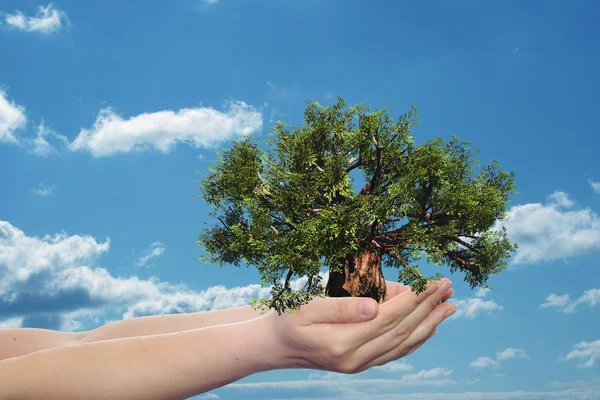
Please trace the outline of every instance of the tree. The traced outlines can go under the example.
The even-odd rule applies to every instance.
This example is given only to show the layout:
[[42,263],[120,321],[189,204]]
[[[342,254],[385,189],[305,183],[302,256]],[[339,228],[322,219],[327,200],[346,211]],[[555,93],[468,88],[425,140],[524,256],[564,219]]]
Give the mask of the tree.
[[[480,160],[469,149],[469,143],[453,136],[449,143],[438,137],[418,146],[410,135],[412,127],[418,124],[416,107],[402,115],[395,124],[385,109],[371,112],[366,105],[348,106],[341,97],[336,104],[328,108],[316,102],[308,102],[302,127],[288,127],[279,121],[266,143],[273,147],[267,151],[259,149],[251,136],[234,142],[231,149],[219,154],[217,163],[201,181],[202,198],[215,209],[209,215],[218,219],[218,223],[200,235],[199,242],[210,256],[200,258],[209,262],[229,263],[239,267],[242,262],[256,266],[261,274],[263,286],[273,285],[271,299],[252,300],[255,308],[274,309],[280,314],[288,309],[293,313],[314,296],[344,297],[349,296],[370,297],[381,303],[387,300],[382,265],[399,268],[399,281],[408,285],[418,294],[425,289],[428,281],[441,278],[440,274],[426,278],[414,263],[425,256],[427,262],[449,267],[451,272],[462,271],[471,287],[486,287],[489,276],[503,270],[507,265],[505,260],[518,247],[508,240],[505,230],[493,229],[494,222],[505,217],[509,195],[514,193],[514,174],[502,171],[496,160],[476,171]],[[289,280],[294,276],[308,276],[307,284],[301,290],[292,291]],[[354,172],[363,172],[364,184],[358,194],[353,188]],[[329,267],[330,275],[323,294],[319,273],[322,267]]]

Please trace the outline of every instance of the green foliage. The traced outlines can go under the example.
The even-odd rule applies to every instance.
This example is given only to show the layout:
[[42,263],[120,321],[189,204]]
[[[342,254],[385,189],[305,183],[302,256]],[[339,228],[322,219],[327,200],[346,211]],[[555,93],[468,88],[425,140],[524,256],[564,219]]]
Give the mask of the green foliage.
[[[514,174],[502,171],[496,161],[477,170],[479,159],[469,150],[469,143],[453,137],[449,143],[438,137],[422,145],[415,145],[410,131],[418,123],[416,107],[394,122],[385,109],[371,112],[366,105],[349,106],[340,97],[333,107],[325,107],[316,102],[309,102],[301,127],[288,127],[279,121],[267,142],[271,150],[261,151],[250,137],[235,142],[229,151],[218,154],[218,162],[201,181],[202,196],[214,209],[210,216],[218,218],[218,223],[200,235],[199,242],[211,256],[202,258],[206,262],[228,263],[239,267],[242,263],[257,266],[263,286],[272,285],[272,299],[252,302],[254,306],[283,312],[287,309],[296,310],[315,296],[324,296],[319,274],[321,267],[341,268],[344,260],[364,252],[380,251],[385,266],[399,268],[399,280],[418,293],[424,290],[428,280],[441,278],[440,273],[426,279],[414,264],[425,255],[427,262],[449,267],[451,272],[462,271],[471,287],[486,287],[488,277],[506,268],[506,260],[517,247],[508,240],[505,230],[494,230],[493,224],[506,216],[508,197],[514,193]],[[362,171],[367,183],[358,194],[353,189],[352,170]],[[309,277],[306,287],[298,291],[290,290],[289,281],[295,275]],[[285,284],[279,283],[287,271]]]

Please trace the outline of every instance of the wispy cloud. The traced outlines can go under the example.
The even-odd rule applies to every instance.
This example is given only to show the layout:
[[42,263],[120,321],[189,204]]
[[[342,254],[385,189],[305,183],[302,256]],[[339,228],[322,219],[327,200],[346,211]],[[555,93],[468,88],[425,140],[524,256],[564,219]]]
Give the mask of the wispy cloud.
[[576,365],[579,368],[589,368],[597,365],[597,363],[600,359],[600,340],[595,340],[597,341],[591,342],[583,341],[579,343],[574,345],[574,349],[566,355],[559,358],[561,360],[584,360]]
[[138,267],[147,267],[150,260],[160,257],[165,251],[166,247],[161,243],[157,241],[153,243],[148,247],[144,251],[144,256],[140,257],[137,263]]
[[6,25],[12,28],[28,32],[34,32],[44,34],[50,34],[58,32],[63,27],[69,24],[69,21],[65,12],[58,10],[51,3],[46,6],[38,6],[35,16],[27,16],[22,12],[17,10],[12,13],[1,13],[2,16]]
[[472,367],[476,369],[493,368],[500,368],[500,361],[512,358],[529,358],[528,354],[524,349],[516,348],[511,348],[509,347],[502,351],[496,353],[496,358],[494,359],[490,357],[480,357],[469,364]]
[[[491,314],[497,311],[502,311],[503,307],[499,305],[493,300],[484,300],[479,297],[472,297],[474,298],[456,299],[451,299],[448,301],[456,306],[456,312],[448,319],[455,319],[463,317],[471,319],[477,318],[479,316],[485,314]],[[481,292],[475,295],[481,295]]]
[[489,357],[479,357],[479,358],[473,361],[469,364],[472,367],[476,369],[491,368],[499,368],[500,364],[495,360]]
[[600,250],[600,218],[598,214],[588,208],[570,209],[576,203],[563,192],[556,192],[549,196],[548,204],[534,203],[514,206],[510,208],[506,221],[499,221],[495,227],[506,227],[509,237],[520,246],[511,262],[515,264],[546,262]]
[[[288,390],[301,390],[327,388],[329,393],[338,392],[348,393],[360,389],[361,391],[370,392],[374,389],[378,391],[391,390],[407,387],[428,386],[445,386],[457,383],[449,377],[453,373],[452,369],[438,367],[427,370],[422,370],[418,372],[410,374],[404,374],[398,379],[383,379],[357,378],[365,375],[368,371],[350,376],[350,375],[328,372],[319,372],[311,373],[312,378],[321,378],[321,379],[269,382],[243,383],[234,383],[227,386],[227,388],[236,389],[253,390],[276,389],[279,391]],[[339,385],[339,380],[343,380],[343,385]],[[367,398],[371,398],[370,394]]]
[[[590,400],[600,398],[600,390],[596,389],[572,389],[561,391],[521,391],[521,390],[509,392],[477,392],[473,391],[465,392],[429,392],[407,393],[393,393],[387,392],[374,394],[372,391],[356,391],[351,394],[345,393],[342,395],[333,397],[328,393],[321,396],[310,395],[310,397],[291,394],[285,397],[268,397],[272,400],[355,400],[363,400],[367,398],[370,400],[492,400]],[[356,380],[357,386],[360,385],[362,380]],[[376,383],[368,385],[369,389]],[[228,388],[235,384],[226,386]]]
[[57,140],[65,146],[69,146],[68,139],[63,135],[61,135],[45,125],[43,119],[36,128],[36,138],[26,138],[22,141],[28,149],[28,153],[44,158],[48,157],[50,155],[57,154],[57,151],[53,144],[47,140],[51,137]]
[[557,191],[548,196],[550,202],[560,207],[570,208],[571,207],[575,204],[573,200],[571,199],[567,193],[561,191]]
[[595,193],[600,193],[600,182],[593,181],[592,179],[588,179],[588,182],[590,186]]
[[279,100],[288,100],[298,95],[299,88],[299,84],[296,82],[291,85],[276,84],[271,81],[267,81],[265,84],[267,88],[267,93],[269,98],[276,98]]
[[216,4],[220,2],[220,0],[195,0],[195,2],[192,6],[192,9],[196,11],[206,11],[210,8],[214,7]]
[[502,351],[497,353],[496,357],[499,361],[512,358],[529,358],[528,354],[527,353],[524,349],[514,348],[506,348],[506,349]]
[[[202,291],[191,290],[184,284],[172,284],[160,281],[154,277],[145,280],[135,276],[127,278],[113,276],[104,268],[98,266],[98,259],[110,249],[110,239],[100,242],[91,236],[69,235],[65,232],[41,237],[29,236],[8,222],[0,220],[0,321],[12,320],[13,325],[22,320],[22,327],[41,327],[49,329],[69,331],[83,329],[84,323],[99,322],[99,317],[110,312],[119,312],[123,319],[140,316],[216,310],[250,305],[253,298],[265,299],[270,297],[271,287],[263,287],[259,284],[229,288],[219,285],[210,287]],[[307,282],[307,276],[291,281],[295,291]]]
[[25,108],[12,101],[8,100],[6,92],[0,89],[0,143],[4,142],[8,142],[16,144],[20,144],[15,132],[26,127],[27,122],[27,118],[25,114]]
[[404,372],[412,370],[414,368],[409,363],[402,361],[394,361],[381,366],[371,368],[371,370],[389,373]]
[[54,193],[56,189],[55,185],[48,185],[43,183],[39,183],[41,184],[36,188],[34,188],[30,191],[35,195],[43,197],[47,197]]
[[554,293],[550,294],[546,299],[546,302],[540,305],[540,308],[557,307],[561,313],[573,313],[579,305],[586,304],[590,306],[594,306],[600,304],[600,289],[594,287],[593,289],[585,290],[583,294],[577,299],[571,302],[568,294],[559,296]]
[[199,148],[214,147],[229,140],[245,136],[261,129],[262,125],[262,114],[253,107],[243,102],[231,101],[226,104],[226,110],[222,112],[209,107],[191,108],[182,109],[176,112],[172,111],[163,111],[142,114],[125,119],[115,113],[114,109],[106,108],[100,111],[92,128],[82,130],[69,147],[75,151],[79,150],[88,151],[95,157],[101,157],[124,153],[154,149],[167,154],[179,143],[187,143]]

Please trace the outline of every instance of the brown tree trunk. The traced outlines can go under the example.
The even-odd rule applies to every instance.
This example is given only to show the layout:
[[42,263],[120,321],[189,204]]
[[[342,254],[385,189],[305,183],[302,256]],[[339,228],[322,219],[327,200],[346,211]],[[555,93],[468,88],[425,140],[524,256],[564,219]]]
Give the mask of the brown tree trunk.
[[344,260],[344,272],[330,272],[329,279],[325,290],[325,294],[330,297],[369,297],[374,299],[380,304],[387,301],[386,284],[382,271],[381,260],[381,255],[376,252],[366,252],[357,257],[349,257]]

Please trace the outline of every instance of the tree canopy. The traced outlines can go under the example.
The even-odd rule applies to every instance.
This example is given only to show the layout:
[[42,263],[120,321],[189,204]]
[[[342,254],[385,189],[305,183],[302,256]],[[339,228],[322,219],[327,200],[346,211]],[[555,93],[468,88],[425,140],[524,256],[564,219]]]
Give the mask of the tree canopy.
[[[383,265],[399,269],[399,281],[408,285],[417,293],[424,290],[428,280],[441,278],[440,274],[426,278],[415,263],[424,257],[427,262],[449,267],[451,273],[462,271],[471,288],[486,287],[489,276],[504,270],[507,259],[517,246],[508,240],[505,229],[494,229],[495,221],[506,217],[508,198],[515,190],[513,173],[502,171],[497,161],[480,168],[476,152],[470,152],[469,143],[455,136],[448,142],[438,137],[418,146],[410,134],[417,121],[418,110],[414,108],[394,121],[388,114],[388,108],[372,111],[365,105],[348,106],[341,97],[331,108],[308,101],[302,126],[297,127],[278,122],[266,143],[271,148],[264,152],[254,142],[259,138],[251,136],[234,142],[230,150],[218,154],[218,160],[201,182],[202,198],[215,209],[210,215],[218,220],[211,228],[205,228],[198,241],[210,256],[200,258],[208,262],[228,263],[239,267],[243,263],[258,267],[263,286],[273,285],[272,298],[252,303],[282,312],[287,309],[296,310],[315,296],[324,296],[319,274],[321,268],[329,267],[331,271],[339,271],[345,258],[367,252],[379,252]],[[291,290],[289,283],[293,276],[308,276],[308,283],[299,291]],[[354,190],[354,171],[363,173],[364,183],[360,190]]]

